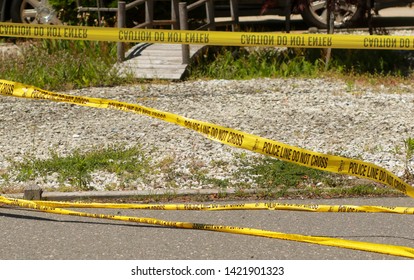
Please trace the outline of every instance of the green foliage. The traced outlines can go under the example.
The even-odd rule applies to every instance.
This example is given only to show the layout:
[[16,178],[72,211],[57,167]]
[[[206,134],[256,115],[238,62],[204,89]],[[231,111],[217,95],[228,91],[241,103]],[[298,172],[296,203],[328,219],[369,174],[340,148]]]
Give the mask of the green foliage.
[[328,193],[328,197],[365,197],[386,196],[397,196],[401,195],[401,193],[391,188],[387,188],[379,187],[374,184],[364,184],[360,185],[356,185],[348,188],[339,188],[333,189]]
[[292,49],[280,50],[275,48],[252,50],[236,47],[228,47],[224,48],[209,48],[204,54],[194,61],[190,71],[194,78],[236,79],[266,77],[275,77],[306,76],[315,77],[323,69],[321,60],[313,55],[300,49]]
[[[98,12],[94,12],[82,13],[78,12],[78,8],[75,0],[48,0],[49,4],[56,10],[58,18],[66,24],[71,25],[75,25],[98,26]],[[99,26],[107,26],[114,27],[116,22],[116,13],[112,12],[100,12],[101,17],[100,20],[101,24]],[[80,0],[80,5],[84,7],[97,7],[97,0]],[[104,7],[117,7],[118,0],[109,1],[105,0],[100,2],[104,3]],[[127,3],[132,2],[127,0]]]
[[322,180],[326,175],[328,173],[291,163],[268,157],[262,159],[258,159],[252,163],[247,160],[240,159],[244,166],[240,172],[244,174],[249,174],[259,188],[271,190],[285,190],[288,188],[294,188],[298,187],[302,184],[307,184],[313,182]]
[[414,138],[409,137],[404,141],[406,154],[405,163],[405,176],[409,179],[414,179],[414,173],[410,167],[410,162],[411,160],[414,156]]
[[340,50],[334,49],[332,52],[333,61],[332,59],[331,69],[340,69],[344,73],[369,74],[391,75],[400,76],[406,76],[412,73],[414,64],[407,59],[409,52],[405,51],[377,50],[356,50],[352,49],[346,50]]
[[250,49],[238,47],[228,47],[216,48],[210,47],[203,54],[193,61],[190,69],[191,77],[198,78],[229,79],[242,79],[266,77],[315,77],[323,75],[331,76],[333,74],[339,74],[346,75],[353,74],[370,76],[373,74],[387,76],[408,77],[413,74],[414,66],[412,60],[407,59],[409,52],[398,51],[368,50],[333,50],[332,57],[328,67],[325,71],[325,52],[317,49],[305,49],[291,48],[281,49],[277,48],[255,49]]
[[410,137],[405,140],[406,154],[407,159],[411,159],[414,155],[414,138],[413,138]]
[[[48,0],[48,2],[55,10],[59,19],[69,25],[77,25],[78,20],[77,11],[76,1],[74,0]],[[82,3],[86,1],[82,0]]]
[[25,181],[32,180],[37,177],[45,177],[54,173],[58,174],[58,179],[61,184],[68,183],[80,190],[91,190],[90,183],[92,179],[91,173],[100,170],[113,173],[121,177],[124,182],[138,178],[142,178],[150,172],[150,160],[142,150],[140,146],[126,147],[122,145],[115,145],[101,149],[95,148],[87,152],[76,150],[68,156],[61,156],[51,150],[50,158],[46,160],[29,157],[22,162],[13,162],[13,167],[18,173],[17,178],[21,181]]
[[23,54],[3,61],[0,65],[0,76],[4,79],[25,83],[49,90],[63,90],[86,87],[97,86],[111,86],[123,83],[127,83],[131,79],[127,77],[121,78],[113,67],[116,61],[116,44],[107,42],[81,41],[53,40],[42,40],[38,41],[34,41],[28,46],[23,48]]
[[[90,26],[113,27],[117,26],[117,16],[115,12],[101,11],[99,13],[95,11],[83,12],[79,12],[75,0],[48,0],[49,2],[57,12],[58,18],[66,24],[71,25]],[[134,27],[136,22],[142,23],[145,19],[145,6],[143,2],[139,5],[126,11],[126,21],[127,27]],[[168,19],[171,14],[171,6],[170,2],[164,1],[160,1],[156,3],[156,8],[155,19],[161,15],[165,17],[162,19]],[[117,8],[118,4],[118,0],[105,0],[100,1],[101,7],[108,8]],[[79,4],[83,7],[97,7],[97,0],[81,0]],[[128,4],[136,0],[123,0]],[[164,7],[169,7],[167,12]]]

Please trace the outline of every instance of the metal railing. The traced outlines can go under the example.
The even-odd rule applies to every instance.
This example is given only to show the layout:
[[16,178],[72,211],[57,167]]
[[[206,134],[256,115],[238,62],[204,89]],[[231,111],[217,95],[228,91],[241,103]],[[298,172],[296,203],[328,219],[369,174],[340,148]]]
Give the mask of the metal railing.
[[[167,1],[171,1],[171,19],[154,20],[154,0],[137,0],[127,4],[123,1],[118,1],[118,8],[116,9],[117,15],[118,24],[118,28],[122,28],[126,27],[126,12],[131,9],[139,5],[144,5],[145,11],[145,15],[144,22],[133,27],[136,28],[152,28],[155,26],[169,26],[173,29],[179,29],[178,4],[178,0],[164,0]],[[117,45],[117,60],[120,62],[125,59],[125,50],[124,43],[120,42]]]
[[[214,10],[214,0],[199,0],[193,3],[189,4],[186,2],[179,2],[179,0],[157,0],[158,1],[171,1],[171,14],[170,19],[154,19],[154,3],[156,0],[136,0],[127,4],[123,1],[118,1],[118,7],[114,8],[104,7],[103,0],[96,0],[96,7],[83,7],[81,4],[81,0],[77,0],[78,12],[98,12],[98,22],[101,18],[101,12],[113,12],[117,14],[117,24],[118,28],[122,28],[126,27],[126,12],[138,6],[144,5],[145,13],[144,22],[138,24],[133,28],[152,28],[155,26],[170,26],[171,29],[189,30],[188,19],[188,14],[197,9],[205,7],[206,15],[206,23],[195,30],[215,30],[217,25],[232,25],[232,31],[238,31],[239,29],[238,0],[229,0],[230,14],[230,20],[217,22],[215,21]],[[190,59],[189,45],[182,45],[182,60],[183,64],[188,64]],[[124,43],[120,42],[117,46],[117,57],[119,62],[125,60],[125,48]]]
[[164,26],[171,25],[173,29],[178,29],[179,24],[177,15],[178,15],[178,0],[156,0],[159,1],[171,1],[171,19],[154,20],[154,4],[155,0],[136,0],[132,2],[127,4],[124,1],[118,1],[118,3],[123,2],[125,3],[120,5],[125,5],[123,13],[118,13],[119,8],[119,4],[118,4],[118,8],[114,8],[104,7],[103,0],[96,0],[96,7],[85,7],[81,5],[81,0],[77,0],[77,8],[78,12],[98,12],[98,22],[101,18],[101,12],[112,12],[117,13],[119,18],[120,15],[125,17],[126,12],[139,6],[144,5],[145,15],[144,22],[136,25],[135,28],[151,28],[155,26]]
[[[189,5],[187,5],[187,2],[179,2],[179,12],[180,30],[189,30],[188,21],[188,13],[196,9],[204,6],[206,11],[206,23],[195,30],[215,30],[218,23],[217,24],[215,20],[214,9],[214,0],[200,0]],[[235,31],[239,29],[239,24],[238,9],[237,0],[230,0],[230,20],[220,22],[220,25],[232,25],[232,30]],[[190,46],[187,44],[182,44],[182,63],[187,65],[190,61]]]

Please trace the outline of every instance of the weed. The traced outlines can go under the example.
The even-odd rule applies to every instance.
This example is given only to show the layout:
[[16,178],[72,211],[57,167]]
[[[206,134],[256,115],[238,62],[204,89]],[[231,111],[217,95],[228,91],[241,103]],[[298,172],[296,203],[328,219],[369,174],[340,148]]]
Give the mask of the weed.
[[346,89],[347,92],[353,92],[354,88],[355,88],[355,84],[354,81],[347,81],[346,84],[347,88]]
[[13,167],[17,172],[17,180],[24,181],[32,180],[37,177],[45,177],[54,173],[57,174],[57,178],[61,185],[69,184],[79,190],[91,190],[92,172],[99,170],[115,173],[125,181],[132,180],[138,178],[144,178],[150,171],[150,159],[145,155],[140,146],[128,147],[121,145],[114,145],[104,148],[94,148],[87,152],[83,152],[79,149],[64,157],[59,155],[54,151],[50,151],[50,159],[39,159],[31,157],[27,157],[21,162],[12,162]]
[[130,77],[120,78],[113,66],[116,61],[116,43],[105,42],[85,41],[51,40],[45,39],[43,40],[34,40],[23,45],[23,56],[3,60],[0,64],[0,76],[4,79],[20,82],[36,86],[48,90],[66,90],[77,88],[95,86],[109,86],[126,83],[132,80]]
[[[323,75],[330,76],[339,74],[345,77],[357,75],[365,75],[369,81],[371,79],[377,80],[385,76],[405,77],[409,78],[412,74],[413,65],[406,59],[406,53],[402,52],[398,52],[365,50],[334,50],[329,67],[325,68],[325,64],[323,61],[323,56],[319,50],[291,48],[281,49],[276,48],[252,49],[236,47],[231,47],[219,48],[210,48],[202,55],[194,60],[190,68],[191,78],[243,79],[265,77],[315,77]],[[352,92],[354,89],[354,82],[349,80],[347,90]]]
[[207,51],[204,56],[198,57],[191,68],[192,78],[199,78],[204,77],[226,79],[239,79],[263,77],[277,77],[300,76],[307,76],[314,77],[320,72],[321,64],[320,60],[308,57],[306,52],[295,49],[288,49],[284,52],[277,49],[251,50],[244,48],[234,47],[232,48],[211,48],[211,52]]
[[409,137],[404,141],[406,154],[405,157],[405,176],[409,179],[414,179],[414,170],[413,172],[411,165],[410,167],[410,163],[414,155],[414,138]]
[[241,168],[240,172],[251,176],[258,188],[265,189],[272,191],[278,191],[281,195],[287,191],[287,189],[300,187],[304,184],[316,180],[321,180],[325,172],[312,169],[291,163],[267,157],[260,159],[256,159],[256,163],[245,165],[247,166]]

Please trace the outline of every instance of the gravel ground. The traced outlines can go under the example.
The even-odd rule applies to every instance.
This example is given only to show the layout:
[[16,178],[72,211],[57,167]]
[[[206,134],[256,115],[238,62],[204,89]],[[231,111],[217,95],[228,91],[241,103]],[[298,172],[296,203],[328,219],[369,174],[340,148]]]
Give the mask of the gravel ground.
[[[398,175],[402,175],[405,168],[404,140],[414,136],[414,84],[397,84],[391,87],[382,85],[368,86],[331,79],[296,79],[258,79],[241,81],[223,80],[177,82],[106,88],[89,88],[67,92],[71,94],[114,99],[143,105],[196,119],[210,122],[315,151],[357,158],[377,164],[388,169]],[[33,155],[39,158],[48,158],[52,149],[63,155],[68,154],[78,148],[85,150],[95,147],[102,147],[115,143],[131,145],[142,144],[155,163],[164,162],[164,168],[157,168],[158,172],[129,184],[126,188],[137,190],[150,190],[160,188],[199,189],[213,187],[194,178],[194,168],[208,170],[208,177],[220,179],[230,179],[234,184],[247,178],[233,178],[231,174],[240,167],[237,154],[244,153],[249,157],[261,156],[247,151],[234,148],[209,140],[194,132],[178,126],[145,116],[105,109],[97,109],[44,101],[29,100],[0,96],[0,185],[5,189],[21,188],[34,182],[18,182],[14,176],[7,177],[10,159],[21,160],[27,155]],[[124,187],[120,179],[113,174],[99,172],[94,175],[91,184],[96,190],[117,189]],[[55,188],[59,185],[55,175],[35,181],[44,188]]]

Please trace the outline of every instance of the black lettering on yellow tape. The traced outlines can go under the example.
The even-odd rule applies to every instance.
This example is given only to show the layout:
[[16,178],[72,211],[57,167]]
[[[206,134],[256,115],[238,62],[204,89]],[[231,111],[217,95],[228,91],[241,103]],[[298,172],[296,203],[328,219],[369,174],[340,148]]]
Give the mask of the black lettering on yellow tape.
[[308,43],[307,43],[309,47],[331,47],[332,45],[332,39],[331,37],[327,37],[311,36],[312,37],[308,37]]
[[412,50],[414,50],[414,39],[410,36],[404,36],[374,35],[370,36],[360,35],[322,34],[295,34],[256,32],[234,32],[212,31],[170,30],[140,29],[118,28],[108,28],[77,26],[55,26],[34,24],[0,23],[0,36],[77,40],[111,41],[118,42],[140,42],[157,43],[180,44],[195,44],[229,46],[288,47],[311,48],[364,49]]
[[147,30],[137,30],[131,29],[133,30],[121,30],[119,31],[119,35],[118,37],[120,41],[132,41],[141,42],[139,41],[146,42],[152,42],[153,40],[152,32]]
[[318,47],[332,47],[332,37],[322,36],[313,36],[293,35],[287,36],[263,34],[264,35],[258,34],[242,34],[240,37],[240,42],[242,45],[257,46],[280,46],[303,47],[309,47],[313,48]]
[[66,27],[62,26],[37,25],[27,24],[14,24],[10,23],[8,24],[4,24],[0,23],[0,35],[5,36],[19,37],[40,38],[52,38],[61,39],[84,40],[88,40],[88,32],[89,28],[81,27],[74,27],[70,26]]
[[179,210],[202,211],[217,211],[240,210],[289,210],[298,211],[321,212],[345,212],[344,209],[353,209],[353,212],[379,213],[402,214],[407,214],[414,215],[414,207],[382,206],[372,206],[364,205],[360,206],[354,205],[331,205],[307,204],[275,203],[277,202],[251,203],[225,204],[145,204],[107,203],[85,202],[50,201],[33,201],[38,205],[47,207],[64,208],[93,208],[116,209],[129,209],[152,210]]
[[208,44],[209,42],[209,34],[201,33],[186,33],[185,36],[185,43],[192,44]]
[[148,42],[171,43],[194,44],[209,44],[209,38],[210,34],[203,32],[196,32],[174,31],[158,31],[150,30],[142,29],[144,30],[126,29],[120,29],[118,33],[118,39],[121,41],[132,42]]
[[21,37],[29,37],[33,36],[32,30],[35,28],[30,25],[16,25],[0,23],[0,35],[4,36]]
[[185,119],[184,122],[184,126],[187,128],[203,134],[207,137],[218,141],[231,144],[237,146],[243,146],[244,135],[242,133],[238,133],[229,129],[202,122],[194,121],[195,120]]
[[0,81],[0,94],[7,95],[13,95],[14,89],[14,84],[12,84],[5,82]]
[[269,35],[262,35],[258,34],[254,35],[243,34],[242,36],[241,34],[241,44],[245,45],[264,46],[274,46],[275,44],[275,36]]
[[120,102],[112,101],[104,102],[100,100],[101,103],[107,103],[107,107],[111,109],[115,109],[128,112],[131,112],[148,116],[160,119],[165,120],[167,117],[165,113],[157,110],[148,110],[146,107],[134,104],[129,104]]
[[64,28],[64,35],[63,33],[64,38],[82,39],[87,39],[88,35],[88,30],[85,28],[75,28],[77,29],[71,28]]
[[380,48],[395,49],[397,46],[397,39],[393,38],[370,38],[368,37],[364,39],[364,47],[367,47],[372,48],[372,47],[376,48]]
[[329,158],[326,156],[315,155],[310,153],[307,151],[299,149],[300,148],[285,147],[276,142],[270,142],[264,141],[261,151],[264,154],[286,160],[303,165],[311,167],[316,167],[322,169],[327,169],[329,162]]
[[313,36],[315,35],[305,37],[300,35],[295,35],[290,37],[290,46],[295,47],[309,47],[313,48],[318,47],[331,47],[332,45],[332,37],[324,36]]

